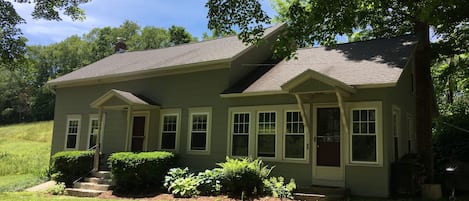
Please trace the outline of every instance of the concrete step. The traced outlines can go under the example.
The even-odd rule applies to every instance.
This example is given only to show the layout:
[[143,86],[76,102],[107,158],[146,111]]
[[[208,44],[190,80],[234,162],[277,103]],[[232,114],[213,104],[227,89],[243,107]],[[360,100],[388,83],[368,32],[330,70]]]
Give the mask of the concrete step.
[[79,197],[96,197],[100,195],[102,193],[106,191],[95,190],[85,189],[70,188],[66,188],[65,190],[67,194],[67,195]]
[[110,185],[106,184],[100,184],[88,182],[78,182],[74,184],[74,188],[81,189],[96,190],[101,191],[105,191],[109,190]]
[[111,179],[111,172],[109,171],[96,171],[98,172],[93,172],[92,175],[94,177],[106,179]]
[[85,180],[83,181],[87,182],[99,184],[104,184],[111,185],[112,181],[111,179],[107,179],[95,177],[88,177],[83,179]]
[[307,201],[327,201],[326,195],[319,194],[307,193],[294,193],[293,196],[294,196],[294,200]]
[[347,195],[347,189],[340,187],[315,186],[309,186],[305,187],[300,187],[296,190],[295,191],[294,195],[295,199],[301,200],[314,201],[335,201],[344,200]]

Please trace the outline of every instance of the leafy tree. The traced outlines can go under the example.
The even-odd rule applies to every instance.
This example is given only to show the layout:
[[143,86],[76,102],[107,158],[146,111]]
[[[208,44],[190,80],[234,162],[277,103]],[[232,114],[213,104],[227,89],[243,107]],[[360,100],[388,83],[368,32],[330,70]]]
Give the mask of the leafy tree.
[[204,32],[202,36],[202,39],[203,41],[208,40],[216,39],[225,37],[229,36],[236,35],[236,31],[232,30],[228,32],[224,33],[220,32],[215,29],[213,30],[211,30],[211,35],[208,35],[208,33]]
[[0,38],[0,44],[1,48],[0,53],[0,69],[2,66],[12,68],[14,63],[18,60],[20,60],[25,51],[25,45],[26,39],[21,36],[21,30],[16,27],[20,24],[24,23],[24,21],[16,12],[11,3],[4,0],[0,0],[0,23],[1,27]]
[[169,31],[170,39],[170,44],[173,45],[177,45],[191,42],[192,41],[196,41],[197,39],[192,37],[192,35],[186,31],[184,27],[172,25],[168,30]]
[[[288,25],[276,43],[276,53],[283,56],[292,56],[296,48],[317,43],[328,46],[336,44],[335,37],[339,35],[351,35],[355,32],[366,30],[368,35],[376,38],[391,37],[409,33],[415,33],[419,42],[415,54],[415,63],[416,99],[417,103],[416,116],[416,128],[419,141],[418,150],[423,155],[426,166],[430,171],[426,172],[431,180],[433,175],[432,146],[431,136],[433,103],[432,98],[432,82],[430,73],[431,55],[429,32],[430,27],[447,42],[446,46],[467,52],[469,44],[465,38],[465,43],[454,43],[447,37],[454,33],[462,33],[467,34],[469,4],[463,0],[432,0],[400,1],[368,0],[333,0],[329,1],[313,0],[275,0],[279,13],[278,20],[284,22]],[[240,1],[222,0],[209,0],[206,5],[209,9],[208,15],[209,19],[209,28],[224,31],[230,30],[236,25],[240,30],[239,38],[245,42],[257,42],[262,34],[263,24],[269,23],[270,18],[262,11],[258,0],[244,0]]]
[[[26,48],[25,46],[26,40],[22,35],[21,31],[17,26],[20,24],[25,23],[24,19],[19,16],[10,2],[5,0],[0,0],[0,23],[2,30],[0,33],[0,44],[1,48],[0,53],[0,66],[12,68],[22,61]],[[35,5],[32,15],[35,19],[58,20],[62,20],[58,11],[63,11],[63,14],[69,16],[74,20],[82,20],[85,16],[83,10],[78,6],[91,0],[33,0],[35,1],[27,0],[15,0],[15,2],[22,3],[34,3]]]
[[162,28],[153,27],[151,26],[147,26],[142,29],[141,34],[139,38],[135,40],[135,47],[137,50],[158,49],[156,48],[168,47],[169,45],[170,38],[169,33],[168,31]]

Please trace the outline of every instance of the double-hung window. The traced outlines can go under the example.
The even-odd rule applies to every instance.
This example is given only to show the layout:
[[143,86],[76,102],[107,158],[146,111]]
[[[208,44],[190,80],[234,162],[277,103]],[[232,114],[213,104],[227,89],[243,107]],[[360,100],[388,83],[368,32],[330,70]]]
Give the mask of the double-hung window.
[[378,161],[377,132],[377,111],[374,107],[370,109],[352,109],[352,124],[351,147],[351,161],[361,163],[377,163]]
[[285,140],[284,145],[285,143],[284,151],[285,149],[284,157],[294,159],[305,159],[305,131],[300,111],[288,111],[284,114],[286,114],[285,129],[286,127],[285,136]]
[[178,151],[179,147],[180,118],[181,114],[181,110],[179,109],[162,109],[160,113],[161,113],[160,120],[160,138],[159,149],[163,150],[174,151]]
[[231,149],[232,147],[231,154],[233,156],[248,156],[249,152],[249,140],[250,118],[250,113],[233,113],[232,120],[232,144]]
[[177,123],[177,115],[163,115],[163,123],[161,135],[161,149],[172,150],[176,149],[176,143]]
[[194,108],[189,110],[190,116],[189,123],[190,127],[189,140],[189,152],[198,153],[203,153],[208,154],[210,149],[210,118],[211,108]]
[[66,149],[78,149],[79,137],[80,129],[81,115],[70,115],[68,116],[67,117],[66,135],[65,148]]
[[257,141],[257,157],[263,157],[276,158],[276,121],[277,117],[276,116],[276,112],[258,112],[258,118]]

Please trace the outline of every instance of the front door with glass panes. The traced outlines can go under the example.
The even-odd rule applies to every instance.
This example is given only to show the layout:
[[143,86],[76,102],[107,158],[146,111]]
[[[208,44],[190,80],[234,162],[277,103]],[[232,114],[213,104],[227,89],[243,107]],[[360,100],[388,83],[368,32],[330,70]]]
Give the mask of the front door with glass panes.
[[341,125],[340,118],[340,109],[337,107],[315,107],[315,116],[313,124],[314,133],[313,144],[313,183],[318,185],[339,186],[343,185],[342,145]]

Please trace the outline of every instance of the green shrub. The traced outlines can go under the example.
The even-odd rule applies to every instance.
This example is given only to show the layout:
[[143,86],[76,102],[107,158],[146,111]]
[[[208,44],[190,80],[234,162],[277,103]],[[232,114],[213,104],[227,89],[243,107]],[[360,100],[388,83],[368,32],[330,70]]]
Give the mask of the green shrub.
[[161,188],[164,177],[165,174],[174,163],[175,162],[175,158],[174,154],[167,152],[143,152],[139,153],[125,152],[113,153],[108,159],[108,163],[111,169],[113,179],[116,183],[115,190],[121,192],[132,192],[143,191],[157,188]]
[[168,192],[172,194],[176,197],[180,197],[187,198],[195,196],[201,193],[197,189],[200,183],[200,179],[193,174],[189,173],[189,169],[187,167],[183,169],[181,168],[171,168],[165,177],[164,187],[166,187]]
[[295,188],[296,190],[296,185],[293,179],[292,178],[288,184],[284,184],[284,178],[282,177],[272,177],[263,181],[264,185],[264,189],[265,193],[269,193],[272,196],[278,198],[286,198],[293,199],[293,195],[292,192]]
[[198,195],[200,193],[197,189],[198,186],[200,181],[198,177],[197,177],[192,174],[190,174],[185,177],[181,178],[179,178],[170,183],[168,190],[171,193],[176,197],[188,198],[191,197]]
[[273,168],[269,168],[268,166],[264,165],[262,161],[258,159],[254,160],[248,159],[247,158],[241,159],[231,159],[227,156],[226,162],[217,164],[222,168],[223,180],[223,184],[226,188],[226,190],[234,196],[241,196],[243,195],[250,196],[254,194],[261,194],[264,187],[263,180],[267,178]]
[[93,165],[93,161],[94,151],[64,151],[56,153],[52,157],[52,161],[51,174],[53,179],[58,182],[64,182],[66,186],[72,186],[73,181],[83,176],[88,173],[92,169]]
[[223,170],[219,168],[214,168],[216,169],[208,170],[203,171],[205,172],[200,172],[197,176],[199,179],[199,185],[197,189],[200,191],[200,194],[205,195],[218,195],[222,193],[222,190]]
[[[168,189],[173,182],[178,179],[187,177],[189,175],[189,171],[188,167],[187,167],[183,169],[181,168],[171,168],[168,172],[165,177],[164,186],[164,187]],[[169,190],[168,191],[169,193]]]
[[63,182],[58,182],[58,183],[54,185],[49,187],[47,190],[47,192],[53,195],[63,195],[65,191],[66,186],[65,185]]

